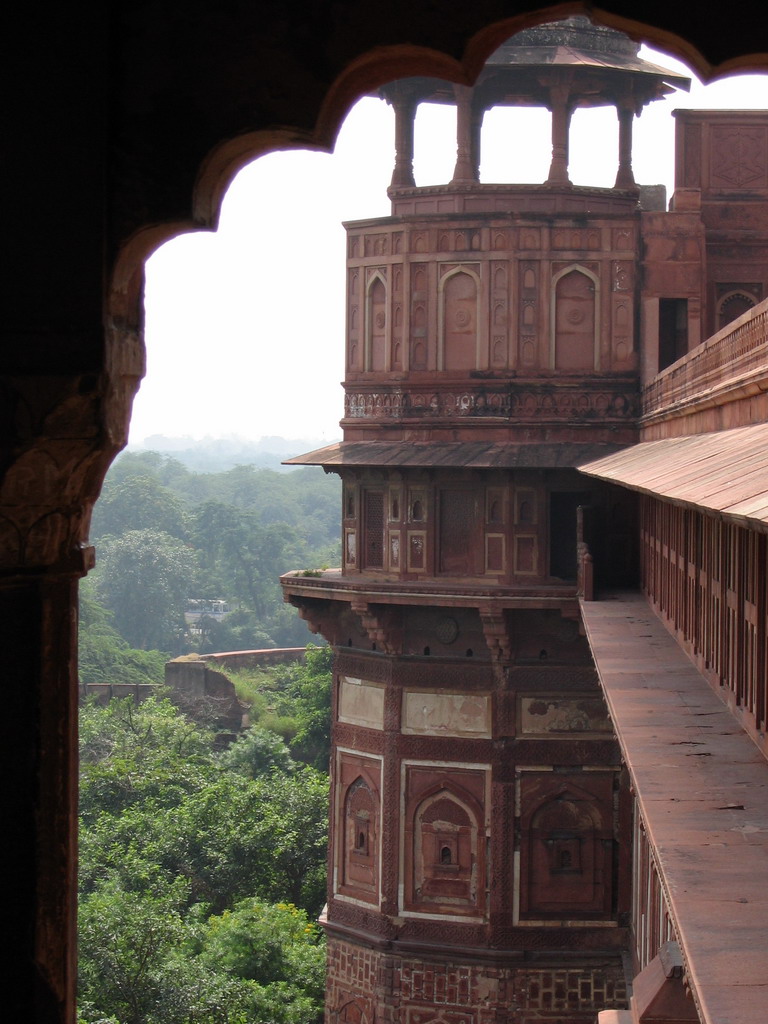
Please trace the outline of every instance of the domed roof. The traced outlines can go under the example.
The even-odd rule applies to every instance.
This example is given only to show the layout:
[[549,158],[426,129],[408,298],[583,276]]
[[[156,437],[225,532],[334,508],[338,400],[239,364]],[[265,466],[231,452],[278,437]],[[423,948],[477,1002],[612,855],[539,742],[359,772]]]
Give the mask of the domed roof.
[[510,38],[491,55],[481,76],[481,81],[500,75],[519,73],[535,69],[578,68],[615,78],[634,79],[634,90],[639,86],[645,101],[661,96],[675,88],[688,90],[691,81],[686,77],[645,60],[639,56],[640,45],[621,32],[592,22],[586,17],[580,15],[526,29]]
[[[491,57],[488,63],[505,63],[503,56],[510,51],[525,49],[549,49],[562,47],[594,56],[603,54],[606,58],[623,59],[637,57],[640,45],[625,34],[605,26],[594,24],[586,16],[581,15],[554,22],[545,23],[518,33],[505,42]],[[517,62],[517,58],[510,53],[511,62]]]
[[[631,97],[637,113],[647,103],[663,97],[676,89],[688,91],[691,79],[639,57],[640,45],[621,32],[592,22],[586,16],[580,15],[526,29],[512,36],[490,56],[475,84],[476,103],[487,108],[493,105],[547,105],[550,87],[567,77],[572,106],[614,105],[621,96]],[[420,101],[455,103],[455,92],[452,83],[430,78],[412,78],[382,87],[381,94],[387,97],[399,91],[410,94]]]

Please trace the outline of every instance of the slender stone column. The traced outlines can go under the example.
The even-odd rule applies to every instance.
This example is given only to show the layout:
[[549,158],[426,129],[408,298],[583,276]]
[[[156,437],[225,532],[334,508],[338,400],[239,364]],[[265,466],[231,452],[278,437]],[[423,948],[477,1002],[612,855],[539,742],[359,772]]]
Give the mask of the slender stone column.
[[481,131],[483,119],[485,111],[482,109],[477,109],[473,106],[470,117],[470,158],[472,170],[473,180],[479,182],[480,178]]
[[636,187],[632,166],[632,135],[634,112],[633,108],[627,103],[620,103],[617,107],[617,113],[619,121],[619,160],[615,188],[631,189]]
[[571,184],[568,173],[569,151],[569,141],[568,137],[571,112],[569,103],[570,93],[568,84],[562,83],[550,88],[552,119],[552,159],[547,184]]
[[477,182],[478,178],[477,139],[477,126],[472,111],[472,101],[473,91],[470,87],[459,85],[453,85],[457,102],[457,159],[451,184],[469,184]]
[[391,100],[395,115],[395,164],[391,181],[391,187],[411,187],[416,186],[413,171],[414,141],[414,122],[417,105],[415,97],[397,93]]

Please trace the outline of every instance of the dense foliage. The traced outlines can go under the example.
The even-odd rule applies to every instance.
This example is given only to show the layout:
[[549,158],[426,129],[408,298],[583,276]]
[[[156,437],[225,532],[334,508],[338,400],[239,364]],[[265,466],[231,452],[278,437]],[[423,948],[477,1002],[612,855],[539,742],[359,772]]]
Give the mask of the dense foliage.
[[[83,585],[83,594],[111,614],[110,623],[131,649],[162,651],[174,655],[194,650],[205,652],[305,645],[309,638],[305,624],[282,601],[277,577],[290,569],[339,564],[339,483],[313,467],[282,473],[242,465],[219,473],[194,473],[172,458],[151,452],[122,454],[111,469],[94,512],[91,535],[97,550],[97,567]],[[224,600],[232,611],[225,618],[209,617],[193,632],[183,617],[188,599]],[[97,681],[80,671],[85,681]]]
[[[84,706],[81,716],[80,979],[80,1019],[91,1024],[107,1021],[123,1024],[312,1024],[321,1018],[324,977],[324,946],[314,921],[324,901],[328,786],[327,774],[294,759],[283,739],[261,725],[249,730],[224,752],[216,749],[213,735],[184,716],[167,700],[153,698],[138,706],[130,699]],[[293,700],[298,735],[316,726]],[[294,686],[307,685],[316,669],[295,670]]]

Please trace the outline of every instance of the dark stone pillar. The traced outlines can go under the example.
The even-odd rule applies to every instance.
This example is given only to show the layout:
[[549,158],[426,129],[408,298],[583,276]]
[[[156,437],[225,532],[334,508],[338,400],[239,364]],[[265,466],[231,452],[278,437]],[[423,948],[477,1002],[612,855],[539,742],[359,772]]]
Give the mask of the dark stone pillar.
[[6,799],[6,877],[9,887],[10,941],[4,966],[11,982],[3,996],[7,1018],[43,1024],[72,1024],[75,1018],[77,854],[77,582],[93,564],[93,549],[86,545],[90,514],[108,466],[125,440],[131,399],[144,365],[138,332],[107,332],[106,372],[65,375],[20,373],[1,379],[4,445],[0,451],[0,625],[5,735],[2,742]]
[[413,171],[414,139],[414,122],[417,106],[416,97],[396,93],[391,100],[395,115],[395,164],[391,181],[391,187],[411,187],[416,186]]
[[632,135],[634,112],[632,108],[627,105],[618,105],[617,112],[619,123],[619,160],[615,188],[632,189],[636,187],[632,166]]
[[35,574],[0,582],[0,632],[3,637],[3,676],[5,737],[3,742],[4,774],[8,805],[6,816],[6,876],[12,888],[9,923],[15,918],[11,906],[24,907],[25,915],[11,929],[12,941],[8,943],[5,964],[9,980],[3,1000],[10,1019],[33,1020],[38,1024],[68,1024],[75,1019],[76,937],[77,692],[76,671],[76,576]]
[[472,103],[473,91],[469,86],[453,85],[457,101],[457,159],[451,184],[469,184],[476,183],[478,179],[478,122],[473,116]]

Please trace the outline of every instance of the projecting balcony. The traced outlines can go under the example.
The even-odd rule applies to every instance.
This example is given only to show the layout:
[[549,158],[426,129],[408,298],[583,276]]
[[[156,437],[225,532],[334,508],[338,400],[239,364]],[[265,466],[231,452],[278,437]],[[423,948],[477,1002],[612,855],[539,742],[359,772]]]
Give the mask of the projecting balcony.
[[437,600],[442,607],[451,605],[471,607],[491,603],[504,608],[524,607],[529,608],[547,608],[558,607],[577,601],[577,582],[552,579],[544,581],[510,585],[489,577],[426,577],[415,580],[403,580],[384,573],[355,573],[343,574],[339,567],[323,570],[298,570],[281,575],[280,582],[285,594],[327,600],[350,601],[355,597],[371,598],[380,604],[434,605]]
[[[495,659],[512,659],[510,614],[550,613],[553,622],[568,624],[561,629],[572,630],[572,640],[578,635],[579,599],[577,582],[549,579],[517,585],[495,582],[493,578],[428,576],[414,580],[396,579],[386,573],[343,573],[340,569],[320,571],[296,571],[280,577],[285,601],[295,606],[313,633],[321,633],[331,644],[388,654],[407,654],[486,662]],[[432,619],[437,632],[424,639],[424,615]],[[468,642],[456,649],[452,645],[459,631]],[[409,622],[410,640],[404,641],[403,628]],[[548,657],[538,649],[528,658]],[[518,651],[517,659],[525,656]]]

